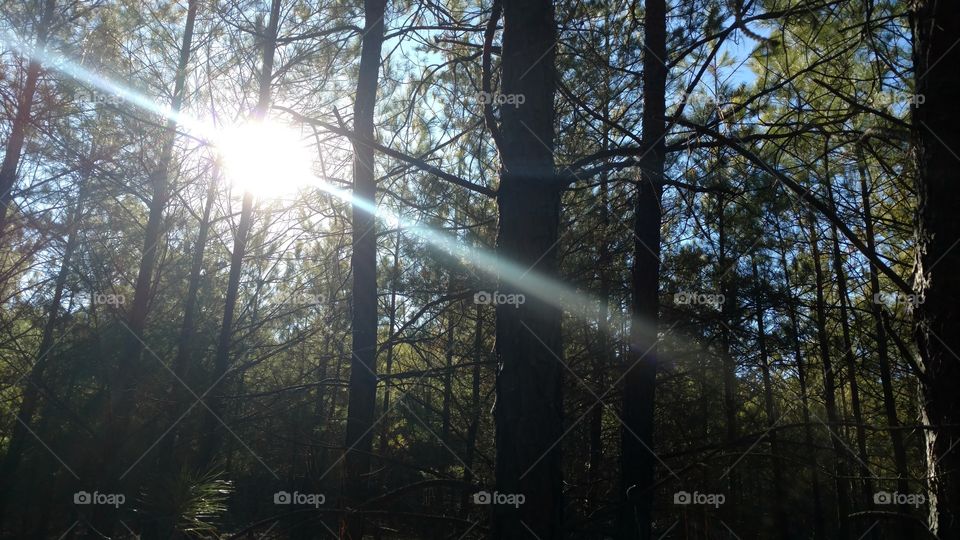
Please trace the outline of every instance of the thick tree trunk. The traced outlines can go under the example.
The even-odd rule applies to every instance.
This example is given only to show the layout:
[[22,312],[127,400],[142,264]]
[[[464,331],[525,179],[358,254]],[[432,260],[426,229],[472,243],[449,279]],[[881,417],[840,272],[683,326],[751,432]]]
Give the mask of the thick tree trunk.
[[[500,504],[493,507],[493,537],[499,540],[538,537],[545,540],[561,538],[563,532],[561,445],[563,427],[561,345],[561,311],[546,300],[528,295],[524,304],[517,306],[501,304],[496,307],[496,354],[500,371],[496,383],[496,490],[502,494],[523,494],[526,502],[517,508]],[[537,275],[556,276],[560,199],[560,189],[556,180],[553,155],[556,34],[553,5],[549,0],[503,0],[504,28],[502,42],[502,95],[524,95],[525,103],[518,107],[504,107],[501,111],[502,122],[500,187],[498,193],[499,221],[497,252],[500,257],[532,269]],[[500,293],[524,293],[504,280],[500,281]]]
[[837,410],[835,374],[830,351],[824,290],[825,286],[825,278],[822,265],[816,219],[810,214],[810,240],[816,280],[816,325],[822,364],[824,398],[828,424],[826,428],[833,447],[834,471],[838,525],[838,539],[847,540],[850,536],[850,528],[849,521],[850,507],[847,470],[844,445],[834,431],[840,424],[840,417]]
[[913,4],[914,46],[916,92],[926,98],[913,109],[919,166],[917,188],[919,199],[917,222],[917,251],[914,273],[914,291],[920,301],[915,311],[917,343],[924,369],[923,400],[924,423],[936,426],[927,432],[927,473],[930,491],[928,526],[941,538],[960,538],[960,451],[955,447],[960,439],[960,393],[956,390],[960,375],[960,331],[958,327],[956,303],[960,295],[960,250],[956,246],[960,233],[960,220],[956,217],[960,204],[960,184],[957,173],[960,162],[955,156],[960,146],[960,99],[960,81],[955,70],[960,63],[960,48],[955,46],[960,30],[960,12],[954,3],[943,0],[918,0]]
[[621,432],[621,493],[622,501],[618,539],[623,540],[647,540],[652,537],[653,488],[656,464],[653,448],[656,374],[657,370],[657,329],[659,317],[659,292],[661,205],[662,183],[665,166],[665,97],[667,73],[666,60],[666,4],[664,0],[648,0],[645,4],[644,18],[645,38],[643,61],[644,110],[642,119],[643,137],[647,146],[643,174],[637,186],[634,222],[634,241],[632,275],[632,321],[623,390],[623,428]]
[[[353,251],[351,261],[353,275],[352,348],[345,443],[346,451],[343,470],[343,495],[341,506],[348,509],[363,503],[368,495],[367,491],[376,404],[377,366],[377,326],[376,224],[374,214],[354,206],[352,218]],[[381,58],[381,51],[384,38],[386,0],[364,0],[365,21],[354,111],[354,131],[361,139],[374,140],[374,116]],[[373,148],[355,143],[353,194],[356,198],[369,204],[375,204],[376,197],[375,157]],[[363,521],[357,515],[345,514],[340,527],[341,537],[347,540],[361,540]]]

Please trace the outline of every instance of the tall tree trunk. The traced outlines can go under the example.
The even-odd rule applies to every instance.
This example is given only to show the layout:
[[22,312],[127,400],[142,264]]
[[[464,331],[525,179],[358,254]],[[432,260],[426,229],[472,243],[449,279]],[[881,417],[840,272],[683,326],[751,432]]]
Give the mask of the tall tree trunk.
[[752,270],[754,281],[754,301],[755,317],[757,328],[757,343],[763,382],[765,411],[769,430],[770,451],[772,459],[772,470],[773,476],[775,525],[781,539],[787,540],[790,538],[786,508],[787,503],[784,489],[781,458],[782,454],[779,442],[779,437],[775,427],[779,421],[779,416],[773,395],[770,371],[764,315],[765,311],[761,291],[761,281],[756,260],[752,260]]
[[[805,365],[801,349],[799,318],[797,311],[797,300],[793,293],[785,250],[781,254],[781,263],[784,279],[784,284],[788,297],[787,311],[790,324],[790,340],[793,346],[793,351],[797,369],[804,425],[804,443],[812,459],[811,468],[811,492],[813,504],[814,538],[821,540],[826,539],[826,532],[822,499],[820,488],[819,473],[819,463],[817,459],[817,449],[814,444],[810,415],[807,366]],[[784,245],[781,238],[780,245]]]
[[[177,469],[184,464],[183,457],[177,450],[177,444],[182,431],[180,424],[182,417],[190,412],[190,409],[184,410],[186,402],[192,403],[192,396],[181,385],[185,382],[189,384],[187,377],[190,368],[191,350],[196,329],[197,305],[202,276],[205,249],[211,223],[210,218],[216,195],[220,177],[220,168],[215,166],[209,183],[191,264],[187,294],[184,300],[184,316],[179,333],[176,353],[172,368],[176,376],[166,391],[171,403],[167,412],[166,421],[160,428],[167,430],[158,445],[157,456],[157,463],[160,474],[170,478],[181,473]],[[175,533],[177,516],[168,516],[155,523],[147,526],[144,536],[162,539],[168,539]]]
[[[4,158],[0,167],[0,238],[4,236],[8,214],[8,208],[12,202],[13,192],[16,183],[18,170],[28,129],[31,122],[31,117],[34,99],[41,70],[41,65],[38,59],[33,58],[29,60],[23,86],[18,96],[15,114],[5,148]],[[37,41],[35,47],[41,51],[45,46],[56,5],[55,0],[45,0],[43,11],[39,19],[40,23],[37,29]]]
[[[478,303],[475,308],[473,355],[474,363],[472,372],[470,402],[471,406],[471,418],[467,433],[466,447],[464,459],[463,483],[468,486],[474,482],[473,470],[481,413],[480,407],[481,369],[485,356],[482,350],[482,330],[483,326],[482,311],[482,306]],[[469,508],[469,493],[464,490],[461,502],[461,516],[467,513]]]
[[[449,448],[450,442],[451,420],[451,409],[453,398],[453,376],[455,336],[454,305],[450,305],[447,310],[446,317],[446,327],[445,362],[444,366],[441,423],[440,439],[443,445]],[[454,276],[451,271],[449,278],[448,290],[452,293],[454,289]],[[457,302],[462,304],[462,300]]]
[[[873,475],[868,466],[869,460],[866,444],[866,432],[864,424],[857,372],[849,321],[849,295],[837,229],[832,225],[831,232],[833,265],[839,301],[841,327],[844,350],[843,358],[848,377],[851,405],[853,416],[857,447],[857,458],[863,498],[867,508],[872,508],[874,488],[872,480]],[[832,181],[828,169],[825,176],[829,203],[832,210],[836,213],[836,206],[831,185]],[[867,534],[876,539],[879,532],[873,527]]]
[[34,416],[40,402],[41,388],[44,388],[44,376],[54,342],[54,337],[60,318],[60,309],[66,282],[72,267],[72,259],[77,243],[77,234],[90,173],[89,163],[85,163],[81,172],[81,177],[77,200],[67,222],[68,236],[64,247],[63,256],[55,282],[53,296],[47,310],[47,318],[33,365],[26,379],[20,404],[5,455],[0,466],[0,477],[8,484],[0,492],[0,524],[3,523],[6,507],[10,497],[14,494],[11,489],[16,484],[16,473],[30,439]]
[[[600,176],[600,212],[598,260],[600,307],[597,325],[597,351],[593,356],[593,381],[599,396],[606,391],[606,372],[612,365],[613,356],[611,346],[612,338],[610,320],[611,275],[613,259],[608,235],[610,231],[609,172],[603,172]],[[593,513],[601,504],[599,495],[600,471],[603,455],[603,431],[604,403],[596,403],[590,412],[589,427],[589,459],[587,501],[587,511]],[[610,116],[610,106],[611,82],[609,72],[604,69],[601,99],[602,103],[601,113],[603,118],[601,151],[609,150],[611,145],[609,120]],[[610,34],[605,34],[604,39],[604,47],[608,55],[613,54],[610,48]],[[604,16],[606,25],[610,24],[611,12],[607,10]],[[598,531],[595,537],[600,538],[603,534]]]
[[209,408],[205,413],[201,431],[202,437],[196,465],[201,468],[207,467],[213,463],[224,434],[220,428],[224,409],[222,401],[217,394],[224,385],[230,366],[234,320],[244,257],[250,230],[252,226],[254,199],[253,193],[247,192],[243,194],[240,220],[237,228],[232,252],[223,314],[214,357],[214,366],[209,394],[206,399]]
[[[607,237],[609,230],[608,174],[601,175],[600,190],[600,241],[598,262],[600,305],[597,335],[598,343],[592,366],[594,384],[599,396],[605,392],[605,372],[612,365],[609,297],[611,293],[611,283],[610,272],[612,265],[612,257]],[[596,403],[590,412],[589,429],[589,458],[587,503],[588,511],[592,512],[600,506],[599,495],[600,469],[603,456],[603,403]],[[604,149],[607,148],[607,131],[604,135]]]
[[[135,416],[137,375],[145,345],[143,339],[157,260],[158,249],[163,237],[163,215],[170,197],[170,170],[176,138],[176,121],[172,118],[166,122],[157,168],[149,178],[152,190],[141,258],[134,290],[134,296],[125,325],[130,335],[125,343],[110,387],[104,449],[94,458],[100,471],[105,471],[105,490],[120,491],[121,473],[119,469],[122,460],[118,459],[126,442],[130,424]],[[180,111],[183,102],[195,23],[199,0],[190,0],[180,49],[171,108],[173,115]],[[116,524],[115,515],[101,505],[94,510],[94,527],[106,535],[111,534]]]
[[[496,353],[499,372],[496,383],[496,486],[500,493],[525,495],[526,501],[518,508],[497,504],[493,509],[493,537],[499,540],[528,538],[532,535],[545,540],[561,538],[563,528],[561,447],[563,416],[561,350],[561,311],[546,299],[530,296],[519,306],[501,304],[496,307]],[[503,0],[504,27],[502,41],[502,95],[524,95],[525,103],[518,107],[505,107],[501,110],[502,126],[498,144],[501,166],[498,196],[499,222],[497,249],[499,257],[533,269],[539,275],[556,276],[560,203],[560,188],[555,176],[553,153],[556,35],[553,4],[550,0]],[[502,279],[498,290],[507,293],[523,293]]]
[[210,227],[210,217],[216,196],[220,172],[219,167],[215,167],[207,192],[193,255],[187,293],[184,303],[184,315],[179,334],[176,353],[173,363],[173,371],[176,377],[168,391],[172,404],[168,414],[168,425],[174,426],[165,435],[158,446],[159,468],[167,474],[173,474],[177,460],[175,456],[177,438],[180,432],[177,425],[182,413],[182,401],[189,400],[191,396],[181,385],[181,381],[185,381],[190,367],[191,349],[195,332],[198,296],[201,284],[204,255]]
[[[896,400],[893,388],[890,361],[887,345],[887,337],[883,319],[882,307],[879,301],[881,290],[877,267],[870,261],[869,270],[871,306],[876,341],[885,416],[890,429],[889,433],[893,449],[895,469],[897,473],[897,492],[902,493],[909,493],[909,472],[905,446],[896,407]],[[858,147],[858,168],[865,227],[866,243],[870,252],[875,253],[876,247],[868,178],[862,155]],[[914,537],[914,527],[908,522],[904,522],[898,529],[898,535],[906,540]],[[902,507],[900,511],[909,515],[910,507]]]
[[925,96],[924,102],[913,107],[919,168],[917,182],[919,201],[917,220],[917,252],[914,271],[914,291],[920,301],[915,311],[917,343],[924,370],[922,391],[924,423],[935,427],[926,431],[927,471],[929,486],[929,528],[941,538],[960,538],[960,452],[955,447],[960,439],[960,395],[955,385],[960,378],[960,329],[957,322],[956,303],[960,295],[960,251],[954,245],[960,237],[960,222],[956,215],[960,202],[960,185],[957,180],[958,162],[955,153],[960,146],[960,132],[956,127],[960,121],[960,83],[955,68],[960,64],[960,48],[956,47],[956,38],[960,33],[960,12],[953,3],[942,0],[918,0],[913,3],[914,52],[917,94]]
[[[738,415],[736,361],[732,354],[732,325],[734,325],[734,313],[737,303],[737,293],[734,288],[735,284],[737,257],[729,257],[728,234],[726,223],[726,196],[721,191],[718,195],[718,259],[720,272],[719,285],[724,301],[721,307],[721,320],[720,337],[723,390],[723,408],[725,417],[726,441],[732,448],[738,441]],[[725,509],[734,519],[738,512],[741,487],[738,471],[734,468],[729,471],[728,487],[730,491],[731,503]],[[721,186],[725,186],[725,179],[721,177]]]
[[835,374],[830,353],[829,337],[827,333],[827,320],[824,291],[825,285],[825,278],[822,265],[816,221],[811,213],[810,220],[810,240],[816,280],[816,325],[823,372],[824,399],[828,423],[827,428],[834,452],[834,472],[837,503],[838,539],[847,540],[850,536],[849,516],[850,512],[850,503],[848,493],[848,474],[844,452],[846,451],[834,430],[840,425],[840,417],[837,411]]
[[632,275],[632,322],[623,391],[623,428],[621,432],[621,491],[622,503],[618,537],[622,540],[647,540],[652,537],[653,488],[656,462],[653,449],[656,374],[657,370],[657,328],[659,317],[659,291],[661,208],[662,183],[665,167],[665,98],[667,73],[666,60],[666,0],[649,0],[645,2],[644,19],[645,38],[643,61],[643,80],[644,106],[642,120],[643,136],[646,147],[642,177],[637,184],[634,223],[634,241]]
[[[176,137],[177,122],[172,119],[167,122],[157,168],[150,179],[153,192],[149,206],[149,214],[144,236],[144,242],[133,299],[126,324],[132,335],[128,342],[125,356],[121,360],[118,378],[118,398],[115,402],[114,414],[125,414],[129,409],[123,406],[133,401],[133,389],[126,387],[130,382],[134,366],[138,363],[144,348],[142,337],[145,326],[157,257],[157,251],[162,238],[162,220],[170,195],[169,174]],[[198,4],[198,0],[190,0],[180,52],[171,109],[174,115],[181,109],[186,87],[186,81]]]
[[[167,122],[157,168],[150,179],[153,192],[149,205],[149,214],[144,236],[144,242],[134,294],[126,325],[131,335],[126,346],[126,354],[121,358],[112,399],[110,417],[118,416],[112,435],[113,445],[121,445],[132,404],[135,400],[135,392],[131,385],[144,348],[142,337],[145,326],[157,257],[157,251],[162,238],[162,219],[169,197],[169,173],[176,136],[176,122],[172,119]],[[184,34],[182,40],[171,109],[175,113],[181,109],[186,85],[186,79],[198,2],[191,0],[189,4]],[[113,453],[108,451],[107,456],[112,459]]]
[[[394,342],[396,338],[394,334],[396,323],[397,299],[397,290],[399,278],[399,268],[400,234],[398,233],[393,255],[389,310],[388,335],[389,340],[386,346],[385,365],[384,374],[388,378],[392,371],[392,367],[395,347]],[[387,450],[390,427],[390,417],[388,413],[390,409],[390,385],[389,380],[384,386],[381,406],[382,414],[378,446],[380,455],[384,456]]]
[[[213,463],[223,437],[221,428],[223,408],[222,401],[217,394],[224,385],[230,366],[234,319],[239,293],[239,287],[249,234],[253,223],[254,195],[248,191],[243,194],[241,212],[233,247],[223,314],[214,360],[213,382],[209,390],[208,409],[204,417],[198,463],[199,467],[206,467]],[[271,86],[279,26],[280,12],[282,0],[273,0],[263,45],[261,70],[259,76],[258,101],[252,115],[254,121],[261,121],[266,118],[271,100]]]
[[[353,276],[352,337],[352,349],[345,442],[346,451],[343,470],[343,499],[340,504],[347,509],[355,507],[366,500],[376,402],[377,368],[376,364],[377,342],[377,328],[376,221],[372,213],[354,206],[352,217],[353,250],[351,260]],[[364,12],[365,20],[353,121],[356,135],[368,140],[374,140],[374,117],[382,49],[384,38],[386,0],[364,0]],[[375,154],[372,147],[354,144],[355,155],[353,170],[354,182],[353,191],[354,197],[369,204],[376,204]],[[362,521],[359,516],[346,513],[339,529],[342,537],[347,540],[360,540],[362,535]]]

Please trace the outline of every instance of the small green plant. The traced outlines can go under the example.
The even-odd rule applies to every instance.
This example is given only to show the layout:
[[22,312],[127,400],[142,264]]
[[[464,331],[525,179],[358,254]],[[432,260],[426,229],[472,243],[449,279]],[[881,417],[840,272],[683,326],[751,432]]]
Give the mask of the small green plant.
[[198,473],[185,469],[171,476],[159,477],[146,489],[142,492],[141,501],[145,520],[155,523],[161,532],[161,538],[178,537],[182,535],[193,537],[216,537],[217,528],[215,523],[219,516],[227,510],[226,501],[232,491],[232,485],[229,481],[222,479],[222,472],[213,470]]

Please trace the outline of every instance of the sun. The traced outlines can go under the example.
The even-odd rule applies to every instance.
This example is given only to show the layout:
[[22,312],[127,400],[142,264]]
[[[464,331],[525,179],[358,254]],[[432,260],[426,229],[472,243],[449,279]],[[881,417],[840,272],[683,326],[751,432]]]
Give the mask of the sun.
[[271,120],[243,122],[223,130],[216,139],[215,144],[225,176],[239,193],[249,192],[262,199],[275,199],[294,194],[300,189],[312,183],[315,177],[312,170],[313,153],[299,130],[291,126]]

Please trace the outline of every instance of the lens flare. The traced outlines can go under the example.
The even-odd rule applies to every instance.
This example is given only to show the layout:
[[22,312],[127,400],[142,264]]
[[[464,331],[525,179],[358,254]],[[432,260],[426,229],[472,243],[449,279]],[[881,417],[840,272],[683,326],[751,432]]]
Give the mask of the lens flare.
[[[233,185],[262,197],[283,195],[309,185],[329,193],[349,203],[357,210],[371,213],[392,227],[401,227],[423,240],[457,257],[464,263],[511,287],[564,310],[583,322],[597,322],[599,313],[599,300],[552,277],[541,274],[483,248],[467,246],[459,239],[443,231],[425,226],[377,206],[374,202],[361,199],[322,180],[312,173],[312,155],[295,128],[272,120],[242,124],[226,129],[216,129],[210,124],[156,103],[153,99],[87,69],[69,58],[27,45],[7,33],[0,33],[0,40],[24,56],[43,62],[46,66],[141,109],[167,118],[197,137],[210,142],[218,149]],[[650,344],[658,338],[657,322],[628,317],[629,323],[639,329]]]
[[313,155],[295,128],[272,120],[247,122],[224,130],[215,138],[214,143],[228,181],[241,192],[249,192],[261,198],[275,198],[293,194],[308,183],[313,182]]

